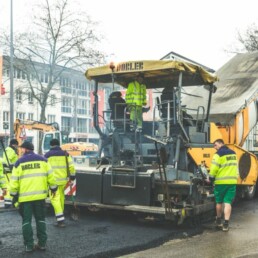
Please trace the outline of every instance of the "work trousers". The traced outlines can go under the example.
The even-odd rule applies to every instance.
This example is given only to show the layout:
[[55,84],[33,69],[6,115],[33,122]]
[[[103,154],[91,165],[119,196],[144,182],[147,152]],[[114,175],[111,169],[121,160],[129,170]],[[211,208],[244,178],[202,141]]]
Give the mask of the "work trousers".
[[55,212],[56,220],[59,222],[64,221],[65,217],[64,216],[64,209],[65,195],[64,193],[65,185],[59,185],[57,190],[55,194],[56,195],[51,194],[51,190],[50,193],[50,200]]
[[136,126],[138,127],[142,127],[142,106],[138,106],[133,105],[129,106],[130,118],[131,121],[136,122]]
[[33,233],[31,222],[32,220],[32,216],[33,214],[35,219],[36,225],[36,227],[38,242],[39,245],[44,247],[46,245],[47,237],[46,231],[45,214],[45,200],[38,200],[36,201],[24,202],[20,203],[20,209],[22,217],[22,230],[24,241],[25,246],[29,248],[33,248],[34,244]]

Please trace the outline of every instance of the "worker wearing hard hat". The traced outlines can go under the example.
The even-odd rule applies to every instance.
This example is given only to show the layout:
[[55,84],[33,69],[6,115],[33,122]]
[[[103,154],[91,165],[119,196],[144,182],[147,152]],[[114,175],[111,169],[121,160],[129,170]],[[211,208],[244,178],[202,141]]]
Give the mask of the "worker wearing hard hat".
[[4,150],[3,157],[3,161],[5,177],[5,183],[4,187],[6,190],[4,197],[5,208],[10,208],[12,205],[12,197],[10,194],[9,187],[10,189],[10,176],[7,174],[10,174],[12,171],[13,166],[18,159],[18,150],[17,152],[18,146],[18,142],[16,139],[12,139],[10,142],[8,147]]
[[142,128],[142,114],[143,110],[142,109],[146,104],[146,86],[147,85],[143,84],[144,80],[144,75],[139,73],[135,80],[129,83],[128,86],[126,93],[125,100],[126,98],[126,103],[128,106],[130,113],[130,120],[137,123],[136,124],[137,128],[140,129]]
[[[25,252],[32,252],[34,248],[45,251],[47,238],[45,218],[45,200],[48,194],[48,186],[51,190],[52,194],[56,193],[57,187],[53,172],[49,163],[45,158],[33,152],[34,148],[33,144],[26,141],[22,143],[21,148],[23,155],[15,164],[12,173],[10,184],[10,193],[13,197],[13,202],[18,199],[19,207],[22,217],[22,229],[25,247]],[[34,247],[32,224],[31,226],[32,215],[34,215],[37,233],[38,242]]]
[[65,187],[68,181],[71,185],[75,179],[75,168],[72,159],[67,152],[62,150],[60,147],[60,143],[58,139],[52,139],[50,142],[51,149],[45,155],[51,165],[52,166],[58,187],[58,190],[55,196],[51,196],[50,199],[52,205],[54,209],[57,222],[56,226],[61,227],[65,227],[64,206],[65,197],[64,193]]
[[[235,197],[236,191],[236,187],[238,175],[238,166],[237,157],[235,152],[224,145],[224,141],[222,139],[218,139],[214,141],[214,148],[218,151],[214,155],[212,161],[210,169],[210,176],[214,177],[215,181],[215,185],[214,192],[216,204],[216,211],[217,215],[216,220],[216,226],[226,232],[229,230],[229,222],[232,208],[231,205]],[[224,223],[222,223],[222,214],[224,214]]]

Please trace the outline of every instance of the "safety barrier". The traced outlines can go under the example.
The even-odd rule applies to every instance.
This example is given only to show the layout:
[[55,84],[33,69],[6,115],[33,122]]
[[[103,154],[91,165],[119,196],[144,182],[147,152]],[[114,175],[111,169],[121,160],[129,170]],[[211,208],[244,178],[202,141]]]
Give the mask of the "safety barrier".
[[0,208],[4,208],[4,198],[1,188],[0,191]]
[[75,179],[72,186],[71,187],[69,182],[68,182],[65,187],[65,195],[69,196],[74,195],[72,196],[76,196],[76,181]]

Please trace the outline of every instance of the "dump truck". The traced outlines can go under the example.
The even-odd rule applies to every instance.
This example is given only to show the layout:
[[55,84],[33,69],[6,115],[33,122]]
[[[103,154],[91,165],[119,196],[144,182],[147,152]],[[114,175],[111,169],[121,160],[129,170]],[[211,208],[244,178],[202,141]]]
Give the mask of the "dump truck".
[[[135,213],[163,217],[180,225],[187,219],[192,219],[209,216],[215,209],[215,204],[212,185],[207,183],[208,173],[214,152],[213,143],[217,138],[229,139],[228,128],[217,123],[209,121],[213,94],[216,95],[216,83],[218,78],[201,67],[187,62],[164,60],[152,61],[130,61],[88,69],[85,74],[86,78],[94,82],[94,126],[100,136],[99,159],[98,165],[81,168],[77,170],[76,201],[77,206],[87,206],[91,208],[100,208],[122,210]],[[128,116],[129,109],[124,107],[124,115],[119,117],[113,116],[112,120],[105,119],[107,130],[102,130],[99,124],[99,117],[105,117],[110,110],[106,110],[104,115],[98,113],[98,83],[111,83],[113,90],[115,83],[126,89],[129,82],[133,81],[139,74],[144,74],[144,83],[147,89],[151,89],[155,97],[155,102],[151,108],[152,120],[143,121],[142,131],[135,128],[135,121],[131,121]],[[236,151],[240,164],[240,176],[238,182],[238,187],[246,189],[253,189],[256,184],[257,176],[257,161],[254,155],[241,148],[240,142],[232,141],[225,142]],[[251,164],[245,168],[246,156]],[[66,203],[71,203],[71,199],[67,196]]]

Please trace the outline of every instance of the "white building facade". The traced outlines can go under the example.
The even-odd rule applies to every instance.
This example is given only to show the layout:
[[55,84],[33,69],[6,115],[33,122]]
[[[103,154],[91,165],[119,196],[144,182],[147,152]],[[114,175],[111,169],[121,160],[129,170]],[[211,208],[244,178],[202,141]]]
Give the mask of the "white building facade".
[[[46,115],[47,123],[51,123],[55,122],[59,124],[60,130],[69,137],[70,142],[76,141],[93,142],[97,143],[99,136],[93,126],[93,118],[92,109],[93,99],[91,95],[93,91],[93,84],[86,79],[83,73],[72,69],[65,69],[61,74],[58,82],[48,96],[48,104],[46,108]],[[18,118],[21,120],[29,120],[40,121],[40,106],[37,100],[32,97],[31,89],[29,91],[27,76],[24,72],[15,65],[16,60],[14,60],[14,94],[13,98],[14,106],[14,119]],[[10,129],[10,78],[9,57],[4,57],[3,62],[3,71],[2,82],[5,90],[5,94],[0,96],[0,136],[5,138],[7,143],[9,137]],[[103,90],[103,104],[106,110],[108,107],[108,97],[111,92],[111,86],[103,85],[99,88]],[[38,132],[26,130],[26,137],[30,140],[37,146]],[[40,82],[47,85],[48,81],[48,75],[42,68],[42,74],[39,74]],[[33,84],[33,88],[37,88],[39,83],[32,75],[30,78]],[[43,67],[45,65],[39,64]]]

